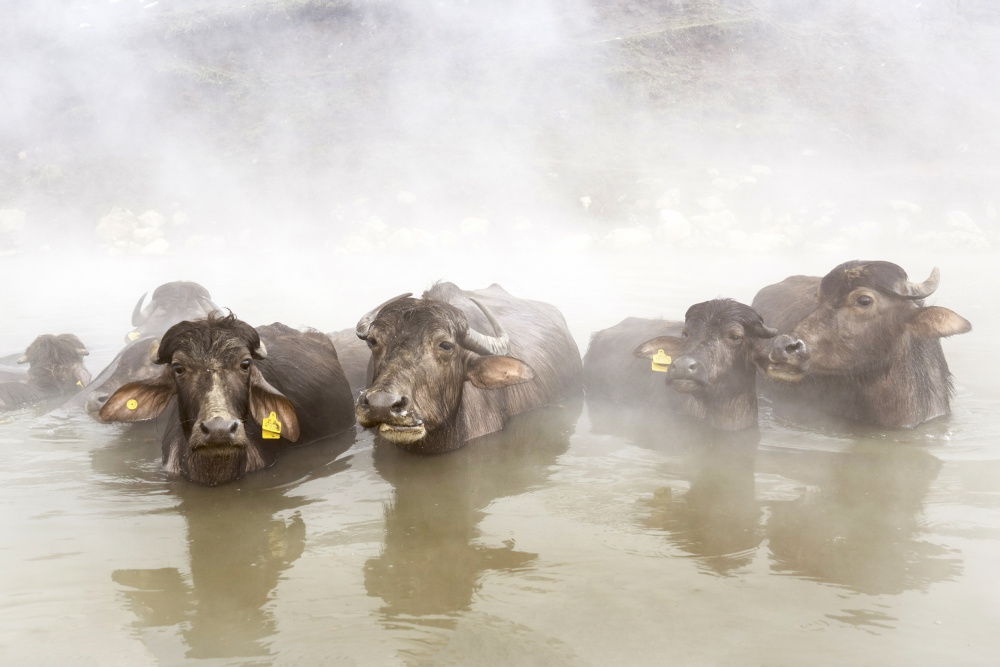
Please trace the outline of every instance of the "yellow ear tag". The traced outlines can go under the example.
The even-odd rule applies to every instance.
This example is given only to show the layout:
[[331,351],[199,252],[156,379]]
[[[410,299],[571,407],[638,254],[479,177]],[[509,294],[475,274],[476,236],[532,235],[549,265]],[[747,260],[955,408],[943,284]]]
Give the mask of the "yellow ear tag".
[[140,333],[137,331],[132,331],[127,334],[127,338],[131,341],[134,341],[140,337]]
[[138,405],[137,401],[135,399],[131,399],[127,401],[126,406],[130,411],[132,411],[136,409]]
[[652,370],[658,372],[667,372],[672,361],[671,357],[665,354],[661,348],[652,358]]
[[83,386],[82,381],[78,380],[76,384],[78,386],[82,388]]
[[265,418],[262,423],[262,438],[267,439],[280,439],[281,423],[277,420],[275,412],[271,411],[268,418]]

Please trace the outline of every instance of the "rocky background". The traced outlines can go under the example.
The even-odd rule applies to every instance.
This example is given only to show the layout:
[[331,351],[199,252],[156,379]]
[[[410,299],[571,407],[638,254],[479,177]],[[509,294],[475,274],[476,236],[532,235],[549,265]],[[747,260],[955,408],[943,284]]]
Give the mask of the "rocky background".
[[753,252],[910,246],[984,252],[1000,244],[1000,122],[1000,6],[987,0],[811,0],[701,0],[650,2],[623,0],[443,0],[35,1],[5,8],[0,37],[0,257],[74,247],[102,255],[165,255],[254,248],[264,238],[335,254],[429,247],[493,248],[500,240],[512,247],[737,249]]

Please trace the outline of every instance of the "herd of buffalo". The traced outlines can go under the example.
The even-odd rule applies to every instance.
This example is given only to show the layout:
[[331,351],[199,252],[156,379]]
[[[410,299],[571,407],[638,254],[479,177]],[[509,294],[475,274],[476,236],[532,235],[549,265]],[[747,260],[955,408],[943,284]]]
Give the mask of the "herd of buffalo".
[[583,360],[560,311],[550,304],[513,297],[498,285],[467,292],[450,283],[438,283],[417,299],[406,293],[378,305],[359,320],[356,329],[328,334],[297,330],[279,323],[255,328],[216,307],[205,287],[189,281],[163,284],[144,308],[145,294],[137,302],[125,347],[93,382],[84,365],[85,347],[74,334],[43,335],[34,340],[16,362],[29,365],[26,372],[0,362],[0,411],[73,392],[67,407],[81,409],[103,422],[161,421],[163,465],[167,472],[209,485],[221,484],[272,464],[287,443],[306,442],[361,424],[395,445],[420,454],[446,452],[480,436],[503,429],[511,416],[578,394],[634,409],[680,413],[719,429],[736,430],[756,425],[758,391],[779,406],[800,406],[875,427],[907,428],[948,413],[952,381],[939,338],[969,332],[971,323],[947,308],[922,304],[940,282],[937,268],[924,283],[910,282],[901,267],[885,261],[849,261],[821,277],[793,276],[759,291],[750,307],[727,298],[692,304],[682,321],[630,318],[594,334]]

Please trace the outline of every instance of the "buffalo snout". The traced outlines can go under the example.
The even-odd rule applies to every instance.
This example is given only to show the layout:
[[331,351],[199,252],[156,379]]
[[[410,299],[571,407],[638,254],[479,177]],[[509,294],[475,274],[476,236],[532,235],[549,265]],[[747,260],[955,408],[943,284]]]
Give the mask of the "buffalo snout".
[[809,352],[805,342],[786,333],[778,336],[773,340],[768,360],[767,376],[773,379],[794,382],[800,380],[805,371],[809,360]]
[[217,416],[201,422],[196,426],[201,435],[203,444],[208,445],[220,446],[233,445],[237,443],[240,421]]
[[385,391],[367,391],[361,393],[357,403],[359,420],[365,424],[384,423],[396,423],[407,420],[410,415],[410,401],[409,397]]
[[668,379],[684,379],[699,380],[703,369],[703,364],[691,356],[685,355],[674,360],[670,367],[668,374]]

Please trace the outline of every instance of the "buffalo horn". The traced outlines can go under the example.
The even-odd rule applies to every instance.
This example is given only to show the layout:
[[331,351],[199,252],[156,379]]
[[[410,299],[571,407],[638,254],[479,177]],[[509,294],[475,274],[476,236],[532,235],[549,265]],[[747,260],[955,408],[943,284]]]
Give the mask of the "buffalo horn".
[[761,322],[758,322],[751,327],[750,332],[754,337],[761,338],[774,338],[778,333],[777,329],[768,327]]
[[22,355],[17,361],[18,364],[23,364],[28,362],[29,361],[27,355]]
[[356,328],[356,334],[361,340],[366,340],[370,332],[371,327],[381,310],[388,305],[398,300],[412,296],[412,293],[405,293],[392,298],[379,305],[362,317],[359,321]]
[[142,307],[143,302],[148,292],[146,292],[139,299],[134,308],[131,320],[133,326],[137,327],[143,324],[149,318],[150,314],[148,305],[145,310]]
[[75,351],[76,355],[80,357],[87,356],[89,355],[89,351],[84,348],[77,348]]
[[902,281],[895,286],[893,292],[900,296],[911,299],[922,299],[928,297],[937,289],[940,279],[940,273],[937,267],[934,267],[928,279],[922,283],[918,283],[907,281]]
[[149,353],[149,357],[154,364],[158,364],[160,363],[158,355],[160,343],[160,341],[155,339],[152,343]]
[[483,313],[490,323],[496,336],[487,336],[476,331],[470,327],[466,331],[460,342],[462,346],[483,355],[506,355],[509,351],[509,336],[489,309],[476,299],[469,297]]
[[267,359],[267,350],[265,344],[261,339],[257,348],[252,351],[252,357],[259,359]]
[[208,315],[222,310],[209,298],[203,296],[198,299],[200,304],[205,311],[207,316]]

